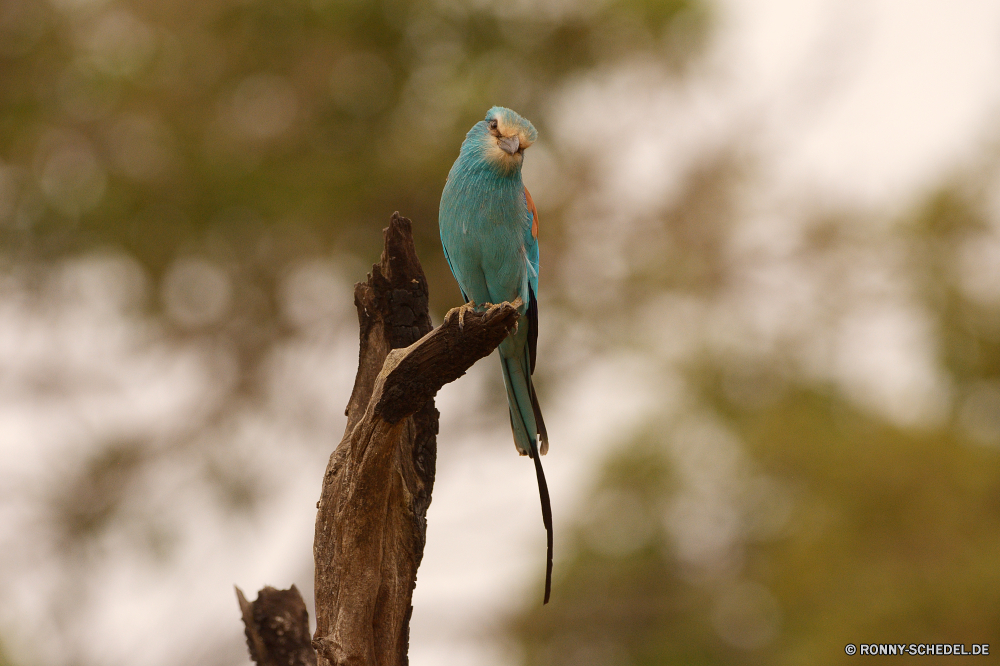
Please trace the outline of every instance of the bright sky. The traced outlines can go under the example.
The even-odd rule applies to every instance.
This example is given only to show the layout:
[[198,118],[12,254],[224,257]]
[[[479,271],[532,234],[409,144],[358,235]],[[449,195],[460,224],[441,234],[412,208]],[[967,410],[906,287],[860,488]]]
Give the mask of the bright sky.
[[718,42],[724,46],[724,67],[734,67],[735,83],[750,90],[749,99],[774,112],[771,101],[795,90],[791,106],[770,117],[771,130],[784,138],[781,172],[792,186],[821,184],[838,194],[882,206],[914,192],[966,158],[987,137],[1000,109],[1000,3],[989,0],[946,2],[924,0],[719,0],[724,26]]

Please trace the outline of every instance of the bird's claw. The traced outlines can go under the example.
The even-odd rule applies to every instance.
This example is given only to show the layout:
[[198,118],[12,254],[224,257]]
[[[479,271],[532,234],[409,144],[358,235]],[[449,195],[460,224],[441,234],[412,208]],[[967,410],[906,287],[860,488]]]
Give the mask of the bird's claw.
[[458,316],[459,320],[459,327],[460,331],[464,331],[464,317],[466,313],[471,310],[474,311],[476,307],[475,303],[470,301],[469,303],[465,303],[459,308],[459,312]]
[[465,314],[470,311],[475,311],[480,308],[486,308],[486,314],[492,315],[496,311],[506,305],[511,305],[516,308],[519,308],[522,302],[519,296],[513,302],[507,303],[495,303],[485,302],[478,305],[472,301],[465,303],[458,308],[458,313],[459,327],[460,331],[464,331],[464,322]]

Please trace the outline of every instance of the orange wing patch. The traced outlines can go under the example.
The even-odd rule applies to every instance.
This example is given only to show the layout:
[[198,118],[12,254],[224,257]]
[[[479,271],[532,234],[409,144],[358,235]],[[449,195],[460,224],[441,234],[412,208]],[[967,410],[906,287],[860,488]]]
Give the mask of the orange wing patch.
[[525,186],[524,192],[528,211],[532,213],[533,218],[531,232],[533,238],[537,239],[538,235],[538,213],[532,198],[527,188]]

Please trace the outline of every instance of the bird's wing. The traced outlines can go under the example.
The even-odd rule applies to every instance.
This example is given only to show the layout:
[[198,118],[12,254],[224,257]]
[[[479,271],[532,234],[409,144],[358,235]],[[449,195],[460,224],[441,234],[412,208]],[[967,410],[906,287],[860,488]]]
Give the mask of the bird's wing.
[[[456,282],[458,279],[458,275],[453,264],[448,252],[447,245],[442,241],[443,252],[452,274],[456,277]],[[459,285],[460,291],[464,300],[466,303],[470,302],[468,297],[460,283]]]
[[524,191],[527,209],[532,218],[531,225],[531,234],[532,238],[537,240],[538,234],[538,216],[536,208],[530,193],[526,187],[524,187]]
[[[525,201],[530,219],[530,236],[526,235],[525,240],[526,255],[528,263],[529,300],[526,314],[528,326],[527,339],[528,367],[529,375],[533,374],[536,362],[538,330],[538,307],[536,295],[538,291],[539,257],[538,236],[538,213],[530,193],[525,186]],[[542,454],[548,450],[548,441],[544,423],[532,383],[529,380],[529,390],[537,432],[539,433],[539,447]]]
[[530,235],[526,234],[524,240],[526,257],[528,264],[529,299],[527,313],[529,324],[528,344],[530,363],[530,371],[534,373],[537,339],[538,314],[536,296],[538,292],[539,257],[538,236],[538,213],[530,193],[525,186],[524,191],[525,201],[530,222]]
[[524,191],[526,208],[529,221],[524,238],[525,255],[528,263],[527,272],[529,285],[534,294],[538,293],[539,258],[538,235],[538,214],[532,198],[525,186]]

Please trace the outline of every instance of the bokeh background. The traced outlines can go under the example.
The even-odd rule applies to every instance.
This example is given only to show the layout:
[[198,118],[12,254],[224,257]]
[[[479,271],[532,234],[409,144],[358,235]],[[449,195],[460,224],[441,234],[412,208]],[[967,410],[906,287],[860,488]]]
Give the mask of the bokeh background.
[[494,104],[510,106],[535,122],[541,140],[527,152],[524,176],[540,212],[542,265],[537,385],[553,444],[546,463],[557,525],[553,602],[541,608],[545,545],[532,467],[512,447],[499,369],[490,358],[441,392],[438,473],[412,623],[412,664],[616,666],[839,663],[848,642],[1000,642],[1000,6],[990,0],[531,0],[0,0],[0,662],[3,666],[232,665],[248,663],[234,590],[297,584],[311,601],[313,518],[325,461],[340,435],[358,357],[352,286],[379,256],[382,229],[395,209],[412,218],[437,320],[461,299],[440,252],[436,218],[440,190],[466,130]]

